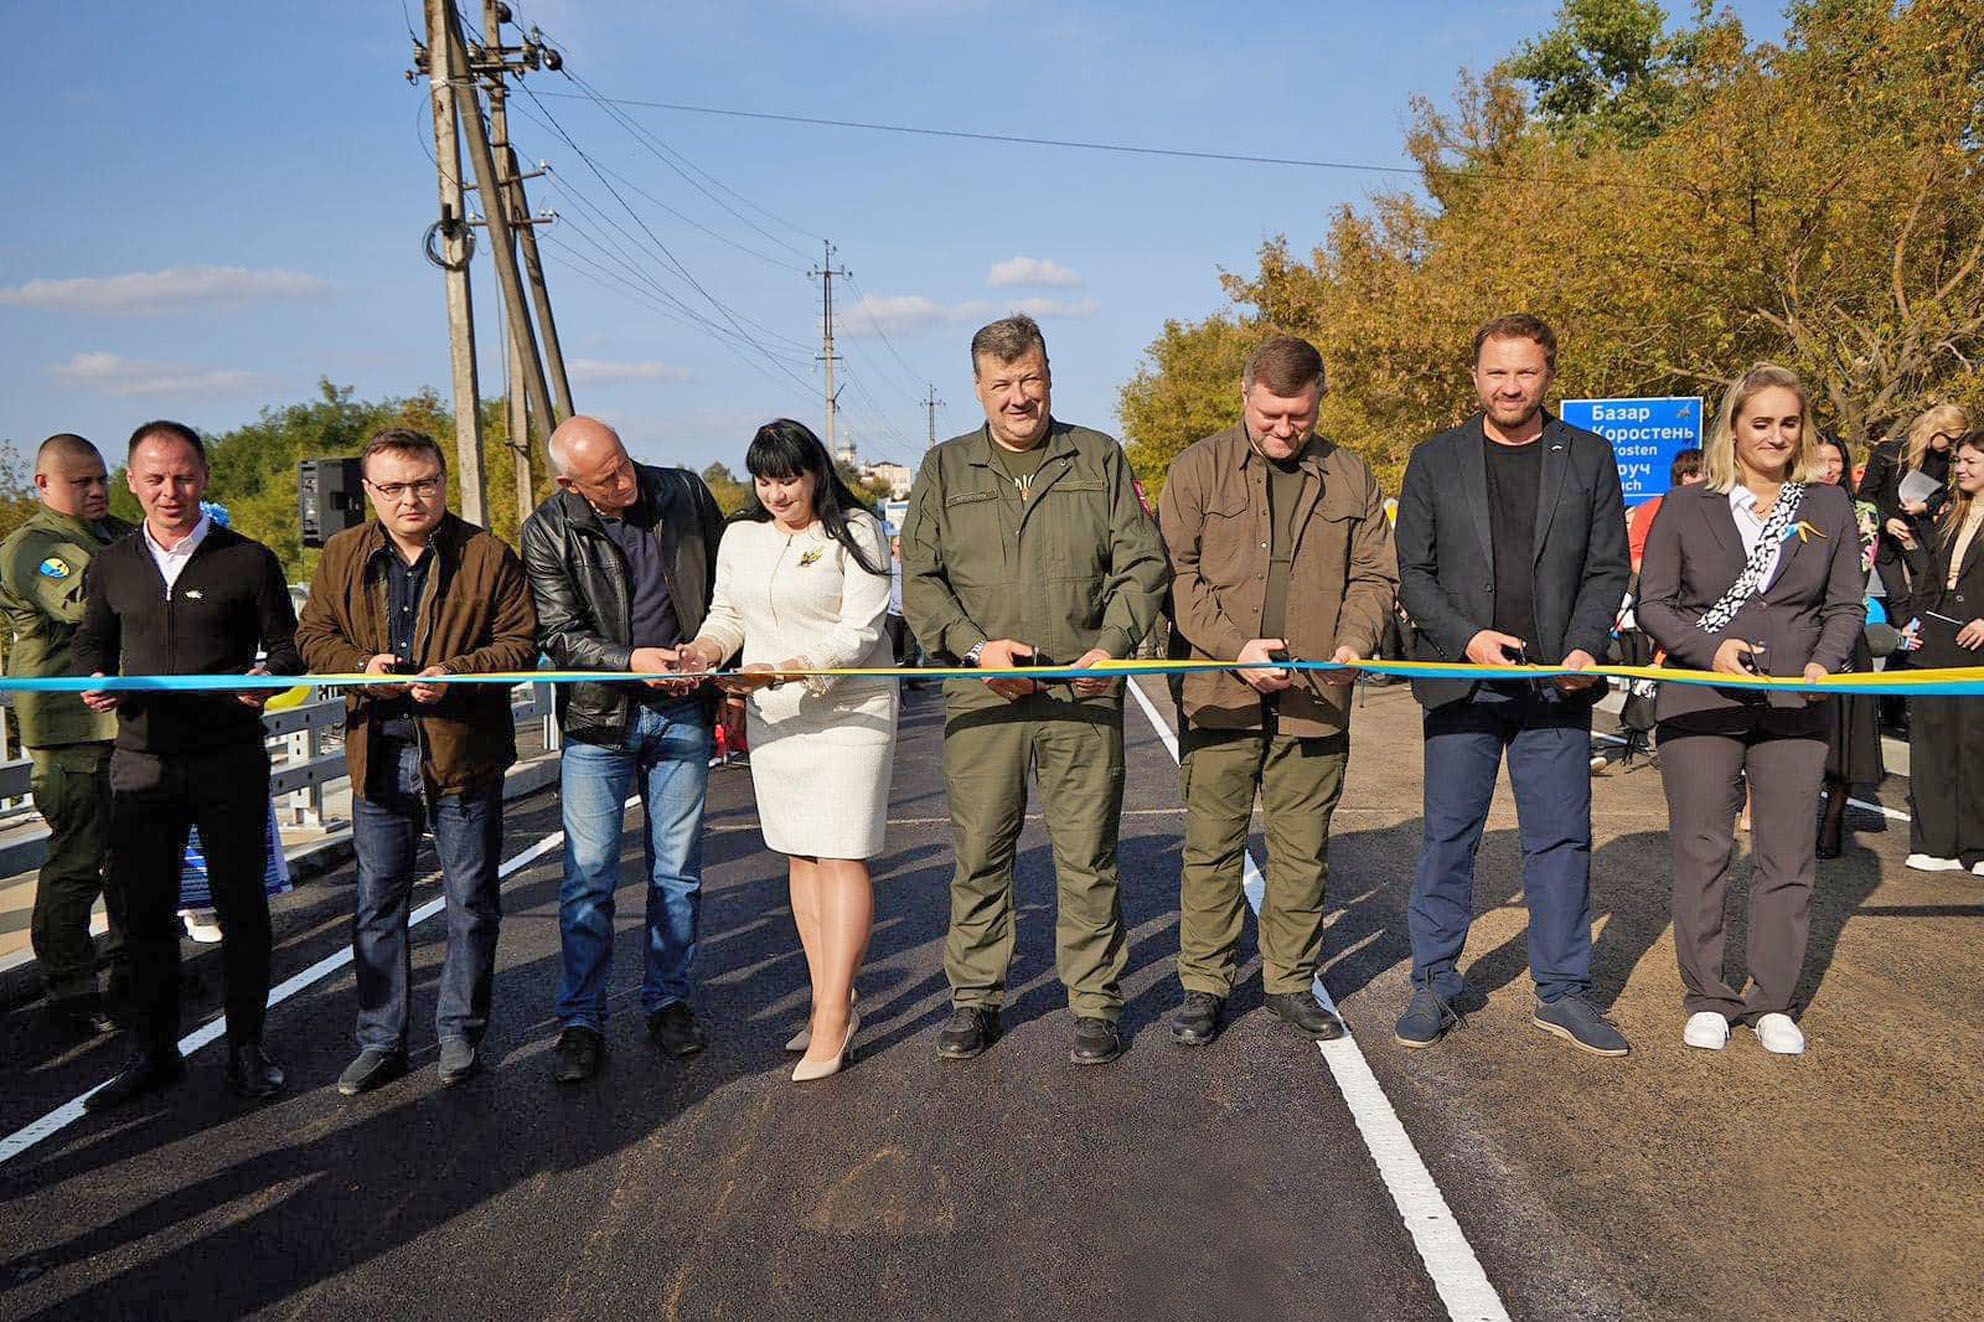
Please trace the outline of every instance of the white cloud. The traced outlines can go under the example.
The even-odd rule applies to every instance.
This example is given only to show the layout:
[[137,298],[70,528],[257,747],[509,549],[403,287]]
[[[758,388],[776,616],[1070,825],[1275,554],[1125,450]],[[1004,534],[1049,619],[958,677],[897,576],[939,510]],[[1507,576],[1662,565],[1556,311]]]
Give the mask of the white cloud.
[[883,296],[864,294],[862,298],[837,321],[843,333],[858,335],[909,331],[943,323],[952,319],[950,310],[922,295],[905,295]]
[[1011,312],[1024,312],[1038,319],[1082,319],[1096,315],[1100,304],[1092,298],[1074,301],[1037,297],[1018,300],[1009,304],[983,300],[970,300],[946,305],[921,295],[878,296],[869,293],[836,319],[840,333],[858,337],[879,334],[896,334],[953,325],[982,323]]
[[988,273],[987,285],[994,288],[1016,286],[1063,288],[1079,287],[1083,282],[1082,278],[1072,270],[1053,261],[1020,255],[994,264]]
[[206,368],[127,359],[108,352],[78,352],[68,362],[49,366],[48,373],[60,385],[122,398],[164,395],[244,393],[273,385],[270,379],[242,369]]
[[237,267],[188,267],[153,272],[56,280],[36,279],[19,286],[0,288],[0,306],[118,315],[154,315],[198,308],[236,310],[257,304],[318,299],[332,291],[330,285],[314,276],[286,270],[253,270]]
[[605,384],[643,381],[654,382],[685,382],[693,378],[688,369],[660,361],[617,362],[586,358],[575,358],[567,361],[567,374],[572,381],[589,384]]

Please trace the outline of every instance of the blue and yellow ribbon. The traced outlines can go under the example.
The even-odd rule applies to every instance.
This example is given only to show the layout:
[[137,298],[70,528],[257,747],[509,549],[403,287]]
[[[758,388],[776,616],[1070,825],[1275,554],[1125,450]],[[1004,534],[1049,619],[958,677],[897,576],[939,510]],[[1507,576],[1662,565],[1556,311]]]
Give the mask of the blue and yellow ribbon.
[[[1644,666],[1596,666],[1580,671],[1558,666],[1480,666],[1469,663],[1375,660],[1344,664],[1306,660],[1248,663],[1213,660],[1129,660],[1104,662],[1090,668],[1028,667],[998,670],[964,667],[899,667],[780,670],[782,679],[815,676],[916,680],[1021,678],[1042,681],[1119,678],[1270,667],[1314,675],[1345,671],[1420,679],[1480,681],[1544,681],[1573,676],[1652,681],[1721,688],[1803,693],[1917,696],[1984,696],[1984,666],[1832,675],[1812,684],[1803,679],[1728,674]],[[110,677],[0,677],[0,692],[214,692],[332,686],[347,688],[409,684],[408,675],[349,674],[267,675],[126,675]],[[420,678],[421,684],[520,684],[643,683],[670,676],[644,673],[548,669],[443,675]],[[738,671],[705,672],[695,678],[720,678]]]

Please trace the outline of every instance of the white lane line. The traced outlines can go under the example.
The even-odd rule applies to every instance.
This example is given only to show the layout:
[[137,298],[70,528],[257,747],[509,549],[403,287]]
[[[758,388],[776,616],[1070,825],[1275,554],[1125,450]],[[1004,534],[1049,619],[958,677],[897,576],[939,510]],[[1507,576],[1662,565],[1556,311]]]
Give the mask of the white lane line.
[[[0,1165],[8,1162],[85,1116],[84,1101],[105,1085],[101,1083],[0,1141]],[[268,1005],[273,1007],[352,963],[353,954],[348,944],[270,989]],[[565,834],[560,830],[550,834],[498,866],[498,881],[505,880],[562,843]],[[218,1017],[179,1040],[178,1047],[182,1055],[189,1055],[225,1035],[224,1017]],[[409,928],[443,911],[446,896],[437,896],[415,908],[409,916]]]
[[[1318,1045],[1450,1318],[1472,1322],[1506,1322],[1509,1315],[1426,1165],[1418,1153],[1353,1036]],[[1177,737],[1133,679],[1126,686],[1175,760],[1180,757]],[[1250,850],[1246,852],[1243,881],[1247,898],[1257,917],[1266,882]],[[1335,1011],[1335,1004],[1319,975],[1312,986],[1318,1000]]]
[[[1886,806],[1849,797],[1849,805],[1878,813],[1892,820],[1911,821],[1911,815]],[[1611,743],[1622,745],[1628,743],[1626,739],[1600,731],[1593,731],[1593,737]]]

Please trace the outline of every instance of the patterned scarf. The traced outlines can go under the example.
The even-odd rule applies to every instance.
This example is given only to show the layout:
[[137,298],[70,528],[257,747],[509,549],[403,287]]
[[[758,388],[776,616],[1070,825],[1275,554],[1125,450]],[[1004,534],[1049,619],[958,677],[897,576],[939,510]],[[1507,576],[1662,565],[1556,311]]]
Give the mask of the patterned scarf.
[[1742,572],[1726,592],[1698,621],[1698,626],[1707,633],[1716,634],[1725,629],[1740,609],[1760,588],[1768,567],[1774,566],[1783,545],[1796,521],[1806,487],[1804,483],[1787,483],[1782,489],[1776,504],[1767,520]]

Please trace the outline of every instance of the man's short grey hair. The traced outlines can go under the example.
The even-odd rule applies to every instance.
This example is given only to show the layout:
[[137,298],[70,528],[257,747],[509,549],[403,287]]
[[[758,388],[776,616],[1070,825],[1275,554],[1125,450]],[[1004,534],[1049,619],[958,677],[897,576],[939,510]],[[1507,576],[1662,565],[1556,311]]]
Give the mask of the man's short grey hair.
[[1001,365],[1016,362],[1037,348],[1045,363],[1047,354],[1044,337],[1037,322],[1026,313],[1015,313],[980,328],[974,335],[970,345],[974,377],[978,374],[981,358],[989,358]]

